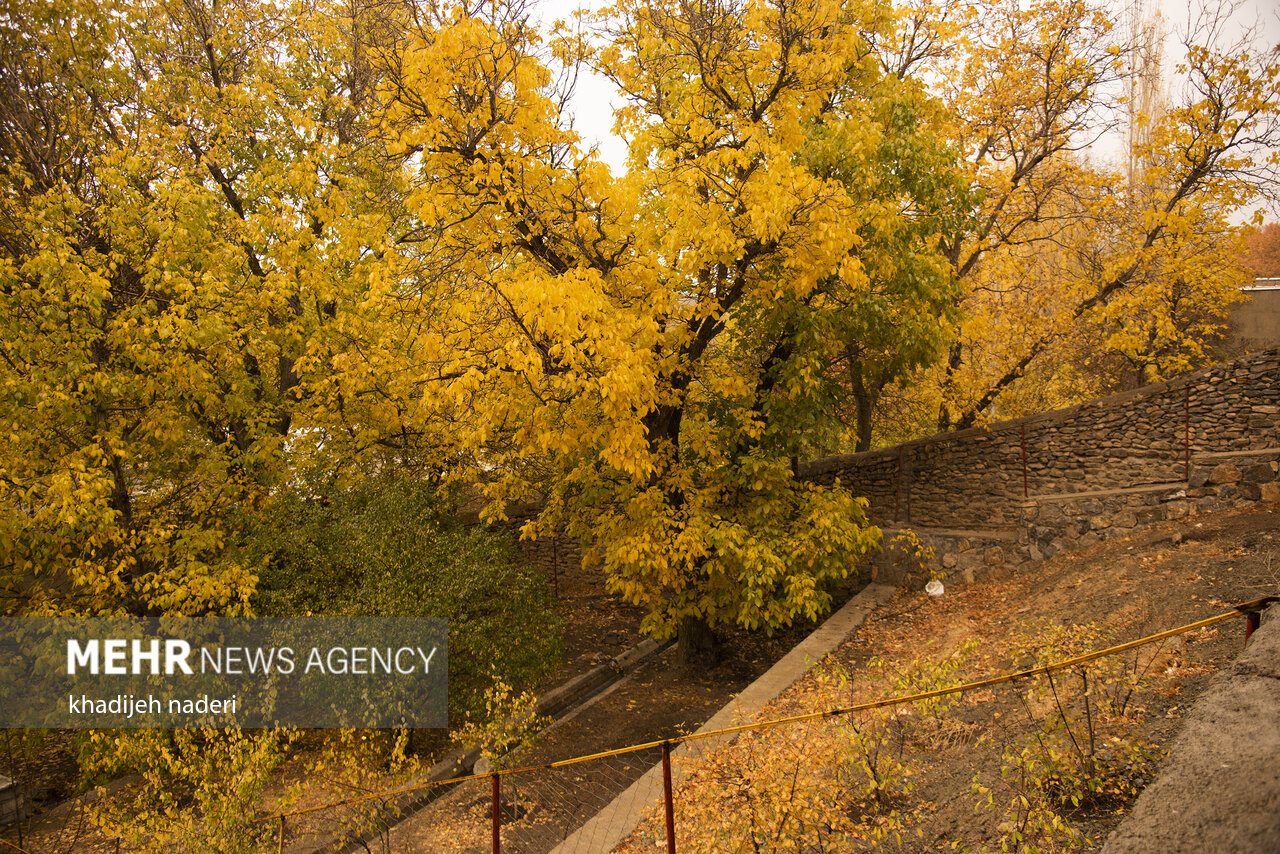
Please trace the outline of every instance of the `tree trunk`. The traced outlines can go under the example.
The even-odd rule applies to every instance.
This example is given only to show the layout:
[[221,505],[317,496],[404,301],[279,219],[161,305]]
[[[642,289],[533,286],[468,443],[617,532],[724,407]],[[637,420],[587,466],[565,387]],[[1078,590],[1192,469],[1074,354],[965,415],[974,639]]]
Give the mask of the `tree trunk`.
[[686,617],[681,621],[677,634],[677,659],[682,668],[692,671],[705,671],[713,667],[718,662],[718,650],[714,632],[705,619],[697,617]]
[[863,364],[858,358],[853,347],[848,347],[846,353],[848,359],[850,387],[855,404],[856,436],[855,452],[865,452],[872,448],[872,435],[874,415],[884,388],[889,381],[888,370],[882,370],[868,384],[863,375]]
[[872,438],[873,414],[876,401],[864,393],[855,395],[857,435],[855,449],[857,453],[871,450]]
[[952,344],[948,356],[947,365],[942,386],[943,399],[940,403],[937,424],[938,432],[944,432],[950,430],[952,426],[952,418],[946,400],[946,393],[954,381],[954,374],[961,366],[963,359],[963,352],[961,343],[957,341]]

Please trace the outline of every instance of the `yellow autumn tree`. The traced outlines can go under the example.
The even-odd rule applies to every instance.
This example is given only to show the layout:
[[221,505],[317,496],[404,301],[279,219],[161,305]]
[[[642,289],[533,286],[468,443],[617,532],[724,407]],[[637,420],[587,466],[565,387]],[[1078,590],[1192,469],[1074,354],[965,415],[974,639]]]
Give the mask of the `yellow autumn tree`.
[[[433,285],[452,294],[418,355],[423,411],[436,413],[471,451],[495,516],[513,499],[537,494],[546,509],[523,529],[528,537],[568,530],[617,592],[648,609],[644,628],[655,635],[679,634],[687,660],[706,659],[717,623],[772,629],[827,608],[826,582],[843,577],[879,537],[846,485],[801,484],[794,475],[795,458],[840,430],[834,407],[841,353],[854,329],[877,326],[867,310],[873,277],[898,251],[923,301],[941,299],[951,282],[936,250],[956,194],[944,148],[921,129],[922,96],[883,75],[864,34],[885,19],[886,7],[814,0],[799,3],[747,2],[620,3],[605,14],[599,46],[567,31],[544,44],[517,6],[443,6],[403,23],[405,34],[381,90],[388,103],[386,126],[412,185],[405,198],[424,263],[438,262]],[[588,58],[627,98],[616,126],[630,141],[629,169],[620,177],[573,148],[549,65]],[[939,172],[935,184],[920,190],[901,174],[928,166]]]
[[239,563],[229,546],[239,526],[282,478],[290,435],[320,419],[313,413],[351,340],[346,333],[377,296],[387,212],[369,202],[385,194],[376,160],[359,144],[362,74],[339,12],[309,4],[52,2],[16,0],[5,9],[0,76],[0,316],[5,429],[0,432],[0,528],[9,608],[24,613],[200,613],[241,610],[254,590],[256,567]]
[[1280,224],[1272,222],[1249,231],[1245,236],[1246,266],[1256,278],[1280,278]]
[[[648,630],[697,637],[721,621],[771,629],[827,607],[826,582],[844,576],[878,538],[848,487],[797,482],[794,461],[840,439],[839,401],[854,375],[888,383],[945,345],[954,285],[939,250],[963,220],[963,191],[920,84],[880,68],[873,45],[892,17],[887,5],[833,1],[622,4],[607,12],[597,43],[567,30],[542,37],[519,4],[349,5],[20,3],[12,8],[4,40],[2,292],[6,397],[2,484],[8,592],[17,611],[191,613],[245,609],[258,569],[231,546],[302,467],[350,470],[375,450],[426,457],[442,479],[481,479],[495,517],[514,498],[541,496],[547,509],[525,535],[567,528],[623,595],[649,608]],[[613,78],[628,100],[617,126],[631,141],[630,170],[616,178],[567,131],[556,72],[585,60]]]
[[[371,442],[380,385],[395,373],[368,369],[403,348],[402,326],[388,322],[393,257],[385,251],[396,191],[367,132],[368,70],[352,37],[358,22],[347,8],[311,3],[12,0],[0,16],[0,409],[0,561],[5,615],[199,614],[247,612],[261,565],[243,559],[237,544],[304,456]],[[87,776],[142,771],[144,782],[127,796],[99,801],[96,820],[144,850],[174,844],[189,850],[251,851],[271,829],[251,823],[254,804],[292,735],[283,731],[94,732],[80,744]]]
[[[1115,10],[1082,2],[998,3],[943,9],[927,2],[908,4],[893,37],[878,44],[883,66],[899,73],[917,72],[931,83],[952,117],[946,127],[981,198],[974,224],[946,249],[953,268],[963,284],[954,343],[945,362],[929,373],[938,420],[917,424],[917,431],[970,426],[992,416],[1006,417],[1072,403],[1125,383],[1166,377],[1213,359],[1211,346],[1240,281],[1240,265],[1232,258],[1239,229],[1230,225],[1233,214],[1252,199],[1275,191],[1277,127],[1276,55],[1251,34],[1234,41],[1223,36],[1233,9],[1227,5],[1201,7],[1182,39],[1187,59],[1177,72],[1186,84],[1170,98],[1159,99],[1157,29],[1143,19],[1126,31]],[[1129,123],[1124,164],[1113,167],[1091,159],[1090,146]]]

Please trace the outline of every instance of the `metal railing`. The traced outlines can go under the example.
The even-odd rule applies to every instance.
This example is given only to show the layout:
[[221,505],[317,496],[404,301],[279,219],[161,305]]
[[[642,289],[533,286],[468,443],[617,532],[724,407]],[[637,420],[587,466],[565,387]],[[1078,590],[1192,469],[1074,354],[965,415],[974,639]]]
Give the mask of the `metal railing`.
[[[550,851],[577,829],[575,822],[548,816],[549,810],[541,808],[538,817],[522,811],[518,797],[504,800],[504,794],[523,787],[541,790],[541,801],[557,800],[571,803],[567,818],[583,821],[614,798],[592,797],[592,790],[612,791],[650,765],[661,771],[662,789],[660,810],[669,854],[676,852],[671,753],[676,746],[709,739],[727,739],[740,734],[821,721],[982,690],[1076,668],[1143,646],[1199,630],[1242,616],[1247,620],[1245,639],[1258,627],[1260,611],[1280,597],[1267,597],[1234,606],[1230,611],[1135,640],[1036,667],[933,690],[829,708],[818,711],[652,741],[533,766],[513,768],[388,790],[283,813],[258,820],[276,824],[277,851],[286,852],[291,827],[312,815],[365,804],[390,804],[410,794],[433,790],[465,793],[439,805],[442,811],[470,807],[473,820],[466,823],[474,833],[476,807],[484,806],[486,843],[477,847],[477,840],[456,839],[457,847],[418,848],[409,843],[391,850],[481,852]],[[398,815],[371,818],[382,823],[373,835],[385,834],[397,823]],[[614,785],[597,785],[609,777]],[[546,796],[553,788],[562,794]],[[584,771],[570,777],[569,770]],[[636,807],[657,807],[655,803]]]

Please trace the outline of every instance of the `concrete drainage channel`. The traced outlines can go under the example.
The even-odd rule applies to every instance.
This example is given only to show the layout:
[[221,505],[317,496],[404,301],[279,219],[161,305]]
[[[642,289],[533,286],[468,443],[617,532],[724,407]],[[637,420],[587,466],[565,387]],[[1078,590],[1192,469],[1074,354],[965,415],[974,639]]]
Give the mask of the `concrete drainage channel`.
[[[866,587],[704,724],[699,733],[731,726],[759,712],[844,641],[878,607],[890,599],[897,588],[879,583]],[[661,766],[655,766],[584,825],[553,849],[553,854],[609,851],[636,827],[645,810],[660,798],[662,787]],[[671,644],[648,640],[542,696],[537,713],[555,719],[550,729],[571,718],[613,690],[638,667]],[[443,781],[469,774],[479,757],[478,751],[456,751],[446,756],[414,784]],[[406,794],[388,805],[382,814],[387,817],[394,816],[393,825],[404,821],[444,794],[449,787],[439,786]],[[334,838],[311,850],[311,854],[355,854],[368,851],[378,834],[372,833],[359,837]],[[704,751],[709,742],[695,741],[681,745],[671,752],[673,757],[693,757]]]
[[[600,698],[641,665],[671,645],[672,641],[661,642],[645,640],[628,650],[551,690],[539,698],[536,709],[538,715],[552,719],[551,728],[573,716]],[[449,753],[422,776],[406,785],[422,785],[470,775],[481,754],[478,749],[466,750],[461,748]],[[405,794],[387,803],[381,812],[389,827],[404,821],[447,792],[449,787],[434,786]],[[378,832],[373,831],[357,836],[349,835],[331,838],[312,850],[312,854],[355,854],[369,851],[369,844],[378,838]]]
[[[861,591],[804,640],[704,724],[697,732],[703,733],[731,727],[753,717],[847,639],[877,607],[889,601],[898,588],[873,583]],[[660,764],[655,766],[595,816],[553,850],[551,854],[594,854],[611,851],[635,829],[646,814],[663,798],[663,770]],[[691,759],[702,754],[713,742],[698,740],[680,744],[670,752],[673,761],[679,758]],[[673,786],[682,776],[686,762],[671,766]]]
[[1280,719],[1280,605],[1273,605],[1262,625],[1233,664],[1220,671],[1194,705],[1155,781],[1144,790],[1134,807],[1104,845],[1102,854],[1217,854],[1275,854],[1280,845]]

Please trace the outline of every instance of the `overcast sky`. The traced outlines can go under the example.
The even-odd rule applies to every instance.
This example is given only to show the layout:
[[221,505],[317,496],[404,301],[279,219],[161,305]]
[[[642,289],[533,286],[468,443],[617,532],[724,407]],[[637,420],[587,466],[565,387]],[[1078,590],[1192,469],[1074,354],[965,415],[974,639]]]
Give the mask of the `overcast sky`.
[[[626,145],[612,133],[612,109],[619,96],[610,83],[602,77],[584,72],[579,78],[573,104],[575,127],[586,145],[597,145],[603,158],[616,173],[622,171],[626,157]],[[1180,37],[1185,31],[1192,5],[1185,0],[1145,0],[1148,9],[1158,9],[1165,22],[1166,38],[1165,48],[1166,88],[1175,94],[1180,84],[1174,69],[1180,57]],[[1280,0],[1242,0],[1226,35],[1230,38],[1237,37],[1250,27],[1259,27],[1264,43],[1270,46],[1280,45]],[[543,20],[545,33],[556,18],[569,20],[575,9],[582,7],[597,9],[609,4],[600,0],[534,0],[536,12]],[[1106,141],[1098,147],[1097,156],[1109,157]],[[1109,0],[1110,4],[1122,9],[1126,0]],[[1277,212],[1272,211],[1268,219],[1277,220]],[[1119,152],[1118,143],[1112,143],[1115,155]]]

